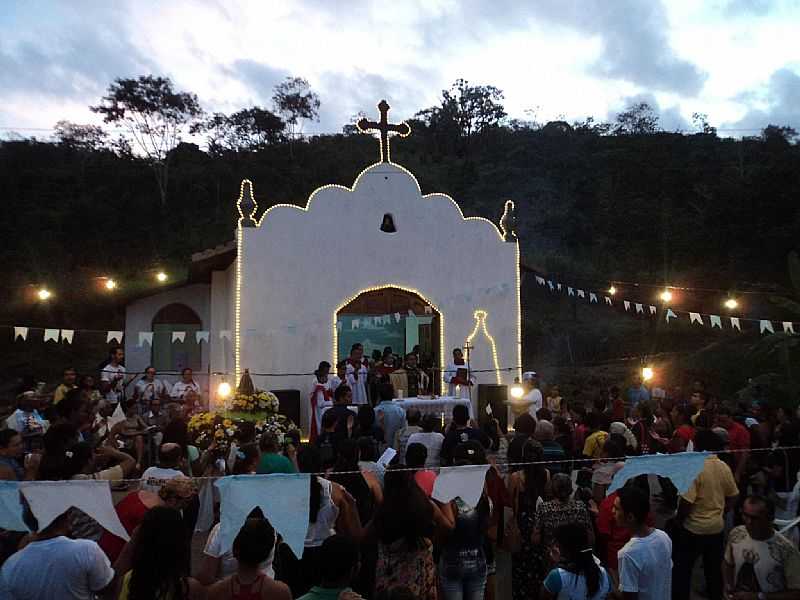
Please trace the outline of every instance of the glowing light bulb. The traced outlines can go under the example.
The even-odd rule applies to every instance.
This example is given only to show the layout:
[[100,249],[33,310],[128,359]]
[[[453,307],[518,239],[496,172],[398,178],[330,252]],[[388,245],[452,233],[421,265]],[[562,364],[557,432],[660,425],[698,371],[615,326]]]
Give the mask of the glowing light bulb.
[[156,277],[157,281],[162,283],[167,281],[168,277],[166,273],[162,271],[161,271],[157,273]]
[[612,285],[612,286],[609,287],[608,292],[609,295],[615,295],[617,291],[616,287]]
[[654,371],[652,367],[644,367],[642,370],[642,378],[644,381],[648,381],[652,379],[654,376]]
[[664,290],[661,294],[660,297],[663,302],[669,302],[671,301],[673,297],[672,293],[668,290]]
[[520,384],[518,378],[515,378],[514,383],[510,389],[510,394],[513,399],[517,400],[522,398],[524,394],[524,390]]
[[224,381],[219,384],[217,391],[217,397],[224,399],[230,396],[232,390],[230,384]]
[[37,293],[38,298],[42,301],[47,301],[50,297],[51,299],[52,294],[49,290],[45,288],[41,288]]
[[733,298],[730,298],[725,301],[724,305],[727,309],[732,310],[737,308],[738,304],[737,300]]
[[110,291],[116,289],[117,285],[116,281],[112,278],[108,278],[105,282],[105,288]]

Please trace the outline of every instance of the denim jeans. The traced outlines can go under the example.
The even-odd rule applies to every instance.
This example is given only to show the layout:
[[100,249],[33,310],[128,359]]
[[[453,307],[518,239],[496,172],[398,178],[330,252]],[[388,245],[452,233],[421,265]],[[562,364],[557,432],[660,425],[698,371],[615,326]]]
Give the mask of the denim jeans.
[[448,561],[443,557],[439,566],[439,575],[441,588],[443,595],[442,600],[483,600],[487,577],[487,567],[485,559],[482,554],[475,559],[463,560],[458,562]]
[[692,573],[697,557],[702,556],[707,589],[707,597],[711,600],[722,600],[722,577],[721,568],[723,559],[724,545],[723,533],[711,535],[699,535],[689,532],[681,526],[674,535],[673,544],[672,596],[673,600],[684,600],[690,597]]

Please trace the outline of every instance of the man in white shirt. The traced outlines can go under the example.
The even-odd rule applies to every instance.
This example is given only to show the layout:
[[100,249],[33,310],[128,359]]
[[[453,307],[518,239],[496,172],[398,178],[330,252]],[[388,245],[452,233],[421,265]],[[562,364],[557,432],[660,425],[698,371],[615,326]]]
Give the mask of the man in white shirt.
[[368,373],[368,369],[363,357],[363,344],[357,343],[352,345],[350,357],[346,361],[346,382],[352,391],[353,398],[352,403],[357,405],[368,404],[369,400],[367,394],[366,382]]
[[126,371],[125,367],[121,364],[124,359],[124,350],[119,346],[114,346],[109,353],[109,363],[101,370],[100,377],[101,391],[104,395],[105,400],[107,404],[116,405],[125,398],[125,377]]
[[[70,540],[70,522],[66,512],[35,536],[31,542],[7,560],[0,571],[0,597],[4,600],[53,600],[58,599],[93,600],[97,596],[104,597],[114,591],[116,576],[108,558],[95,541],[83,539]],[[26,522],[32,519],[28,510]]]
[[156,493],[158,493],[161,488],[167,480],[173,479],[179,477],[185,477],[185,474],[180,470],[183,460],[182,448],[178,444],[172,443],[167,443],[160,446],[159,453],[159,466],[152,466],[145,470],[141,478],[140,489]]
[[624,600],[672,600],[672,542],[665,532],[648,526],[646,522],[650,509],[649,494],[631,482],[620,490],[613,507],[617,524],[628,529],[632,535],[629,541],[618,551],[619,573],[619,589],[622,593]]
[[436,431],[436,428],[439,423],[439,419],[434,414],[428,414],[423,417],[422,422],[422,432],[412,434],[407,441],[407,445],[414,443],[419,443],[426,447],[427,451],[427,457],[425,463],[425,469],[436,468],[440,467],[441,457],[441,451],[444,440],[444,435]]
[[200,392],[199,385],[193,379],[193,373],[192,369],[187,367],[182,370],[181,375],[181,380],[174,384],[170,393],[170,397],[173,402],[179,402],[190,408],[194,408],[196,403],[199,402]]
[[470,373],[462,352],[461,348],[455,348],[453,351],[453,360],[446,368],[444,374],[445,381],[448,385],[448,395],[451,397],[466,398],[470,398],[470,388],[477,382]]
[[530,415],[536,419],[536,414],[543,406],[543,397],[540,389],[538,389],[538,376],[536,372],[532,371],[523,373],[522,384],[525,391],[523,396],[520,401],[520,404],[527,404],[527,409]]
[[140,414],[144,416],[148,411],[151,401],[156,398],[164,400],[169,393],[169,387],[166,382],[156,377],[157,373],[154,367],[150,366],[145,369],[145,373],[143,377],[137,381],[134,387],[134,397],[138,402]]

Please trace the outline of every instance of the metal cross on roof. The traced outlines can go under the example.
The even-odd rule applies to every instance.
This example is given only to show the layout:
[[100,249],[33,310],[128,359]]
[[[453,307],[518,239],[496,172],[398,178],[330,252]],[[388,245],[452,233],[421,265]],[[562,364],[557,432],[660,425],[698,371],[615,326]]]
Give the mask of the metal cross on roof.
[[382,100],[377,107],[380,112],[380,121],[371,121],[365,118],[360,119],[356,124],[359,130],[364,133],[375,130],[380,132],[380,146],[381,162],[391,162],[390,155],[389,132],[392,132],[404,137],[408,136],[411,131],[410,127],[407,123],[403,122],[399,124],[390,124],[388,121],[388,112],[390,107],[386,100]]

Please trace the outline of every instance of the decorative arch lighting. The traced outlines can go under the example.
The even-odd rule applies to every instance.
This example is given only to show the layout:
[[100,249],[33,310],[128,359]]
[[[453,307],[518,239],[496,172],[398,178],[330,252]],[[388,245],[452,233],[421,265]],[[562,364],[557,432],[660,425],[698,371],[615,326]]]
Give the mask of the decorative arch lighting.
[[738,302],[735,298],[731,297],[724,302],[725,309],[726,308],[732,310],[736,309],[738,306]]
[[665,289],[660,295],[660,299],[665,303],[672,301],[673,297],[672,293],[669,289]]

